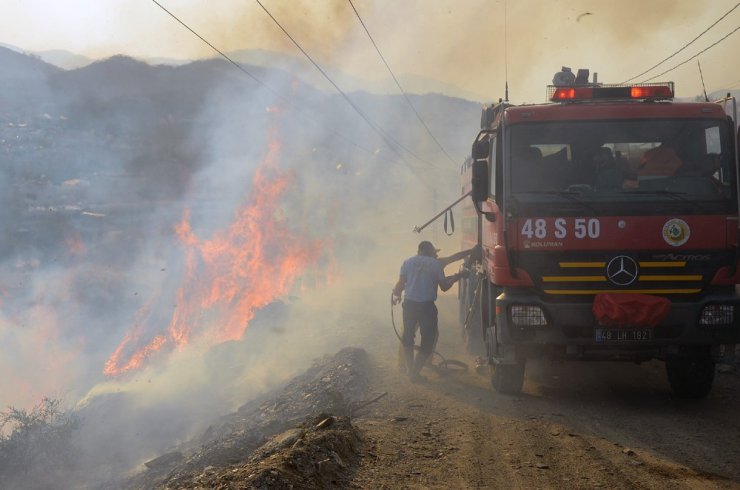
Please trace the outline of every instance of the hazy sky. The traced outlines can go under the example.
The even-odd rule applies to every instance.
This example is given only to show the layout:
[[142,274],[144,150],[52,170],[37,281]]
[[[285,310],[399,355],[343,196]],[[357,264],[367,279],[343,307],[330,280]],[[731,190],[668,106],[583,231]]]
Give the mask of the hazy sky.
[[[434,78],[478,95],[481,101],[501,98],[507,72],[511,101],[516,102],[541,102],[554,72],[564,65],[598,72],[600,82],[622,82],[653,66],[685,45],[737,4],[737,0],[507,0],[371,0],[352,0],[392,69],[398,76],[417,75]],[[29,50],[63,49],[95,58],[121,53],[137,57],[166,57],[185,58],[213,56],[213,51],[149,0],[5,0],[0,18],[0,41]],[[321,66],[337,68],[368,80],[388,75],[347,0],[266,0],[262,2]],[[221,50],[260,48],[302,56],[255,1],[248,0],[161,0],[162,4]],[[740,87],[740,32],[735,33],[699,57],[708,91]],[[739,7],[696,42],[638,81],[666,70],[686,60],[740,26]],[[676,81],[678,96],[694,96],[702,91],[696,58],[659,79]]]

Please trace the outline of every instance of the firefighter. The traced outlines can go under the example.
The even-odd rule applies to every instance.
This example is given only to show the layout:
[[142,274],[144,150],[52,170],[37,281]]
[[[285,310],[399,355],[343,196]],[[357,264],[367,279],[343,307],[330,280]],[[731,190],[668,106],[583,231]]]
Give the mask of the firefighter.
[[[399,279],[393,290],[393,304],[401,303],[401,294],[405,292],[403,300],[403,332],[401,337],[407,371],[412,382],[424,381],[420,372],[426,361],[433,353],[438,333],[438,317],[435,303],[438,287],[443,291],[449,290],[455,282],[466,274],[462,271],[450,276],[444,276],[444,266],[467,257],[473,250],[465,250],[444,258],[438,258],[438,250],[430,241],[421,241],[418,246],[417,254],[404,261],[401,267]],[[421,334],[420,348],[414,359],[414,343],[417,323]]]
[[683,162],[674,149],[667,143],[661,143],[661,145],[646,151],[643,155],[640,161],[640,165],[638,171],[639,176],[643,176],[647,177],[658,176],[664,177],[669,176],[673,176],[676,172],[683,164]]

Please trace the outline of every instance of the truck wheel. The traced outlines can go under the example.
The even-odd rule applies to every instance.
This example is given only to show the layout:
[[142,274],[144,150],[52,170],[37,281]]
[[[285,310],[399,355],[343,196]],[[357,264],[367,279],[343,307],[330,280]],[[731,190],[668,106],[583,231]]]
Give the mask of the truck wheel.
[[498,392],[508,394],[519,394],[522,390],[525,368],[525,361],[521,360],[514,364],[499,364],[492,368],[491,383],[493,388]]
[[696,358],[670,359],[665,362],[668,379],[673,392],[678,396],[684,398],[702,398],[706,397],[712,388],[715,372],[715,362],[709,358]]

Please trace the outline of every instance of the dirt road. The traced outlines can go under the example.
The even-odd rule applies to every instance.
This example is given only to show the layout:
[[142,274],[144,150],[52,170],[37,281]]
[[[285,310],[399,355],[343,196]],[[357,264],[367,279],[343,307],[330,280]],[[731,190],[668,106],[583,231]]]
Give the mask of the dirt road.
[[[513,396],[497,394],[490,387],[488,376],[469,371],[442,376],[426,368],[427,383],[411,384],[397,371],[393,332],[389,328],[388,342],[379,341],[368,349],[374,364],[372,387],[376,393],[389,393],[353,421],[363,434],[363,444],[358,466],[351,473],[351,485],[357,488],[675,488],[740,488],[740,378],[737,371],[717,374],[713,391],[706,400],[683,400],[672,397],[661,362],[640,365],[617,363],[529,363],[522,395]],[[472,359],[464,353],[455,320],[454,298],[444,297],[439,300],[442,329],[437,350],[445,356],[472,364]]]

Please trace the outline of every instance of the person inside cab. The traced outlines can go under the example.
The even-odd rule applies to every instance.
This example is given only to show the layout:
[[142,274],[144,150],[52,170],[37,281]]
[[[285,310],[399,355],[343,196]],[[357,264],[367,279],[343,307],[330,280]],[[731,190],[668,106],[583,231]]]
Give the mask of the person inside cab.
[[515,173],[515,181],[514,190],[521,192],[540,192],[548,189],[550,183],[547,169],[543,163],[543,158],[541,150],[534,146],[518,146],[512,152],[512,163]]
[[662,177],[673,176],[683,164],[682,160],[671,145],[663,141],[660,145],[645,152],[642,157],[638,169],[638,175],[641,177]]
[[595,175],[594,186],[596,190],[612,190],[622,188],[625,180],[625,171],[615,159],[611,149],[603,146],[596,150],[593,157],[593,162]]

